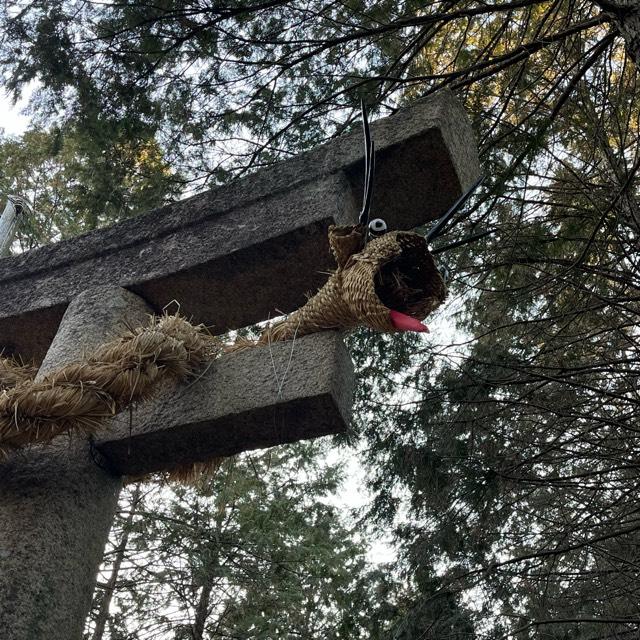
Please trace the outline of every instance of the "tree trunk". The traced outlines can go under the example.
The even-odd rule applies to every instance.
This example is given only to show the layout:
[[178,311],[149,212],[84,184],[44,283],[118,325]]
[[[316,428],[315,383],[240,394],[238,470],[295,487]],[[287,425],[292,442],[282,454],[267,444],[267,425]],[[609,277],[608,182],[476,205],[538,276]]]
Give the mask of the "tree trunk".
[[214,557],[210,562],[209,570],[205,580],[196,606],[195,617],[192,627],[192,640],[203,640],[205,625],[208,617],[212,591],[218,575],[217,571],[219,560],[220,538],[224,520],[224,509],[221,509],[215,519],[215,528],[213,532],[216,542],[216,552]]
[[204,629],[209,610],[209,603],[214,581],[213,576],[203,585],[196,609],[195,619],[192,629],[192,636],[193,640],[203,640]]
[[616,1],[606,0],[595,0],[595,3],[607,14],[611,17],[620,34],[624,39],[627,53],[632,60],[637,66],[640,65],[640,2],[637,0],[620,0]]
[[112,572],[105,586],[103,595],[95,621],[95,628],[92,636],[92,640],[102,640],[109,615],[109,610],[116,584],[129,540],[133,518],[135,514],[140,495],[140,484],[137,484],[132,498],[130,512],[123,527],[123,534],[120,542],[118,546],[115,550],[115,555]]

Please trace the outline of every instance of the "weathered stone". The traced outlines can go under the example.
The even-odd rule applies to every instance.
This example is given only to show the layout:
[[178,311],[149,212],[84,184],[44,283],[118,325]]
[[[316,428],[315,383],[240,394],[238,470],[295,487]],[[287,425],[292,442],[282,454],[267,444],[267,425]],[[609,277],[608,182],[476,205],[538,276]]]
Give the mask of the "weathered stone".
[[119,416],[105,433],[97,438],[96,445],[116,473],[138,475],[236,453],[344,431],[350,415],[354,380],[352,363],[338,332],[326,332],[305,337],[292,342],[281,342],[268,346],[251,348],[222,356],[196,379],[172,388],[144,403],[130,416],[128,412]]
[[[363,150],[361,133],[356,132],[235,182],[113,226],[17,256],[0,260],[0,348],[37,360],[43,356],[69,300],[86,288],[100,284],[117,284],[142,296],[156,311],[176,300],[183,314],[220,332],[262,320],[278,311],[287,312],[303,304],[306,294],[318,288],[326,279],[322,272],[333,267],[326,239],[329,224],[355,221],[362,194]],[[384,217],[392,228],[413,228],[438,217],[477,177],[479,170],[474,139],[467,117],[451,93],[443,91],[372,126],[377,148],[374,216]]]
[[[105,472],[93,463],[88,441],[80,436],[69,440],[63,437],[47,447],[35,447],[0,464],[0,635],[3,640],[78,640],[82,637],[83,623],[90,605],[97,571],[112,520],[121,484],[120,479]],[[138,297],[122,289],[107,287],[83,293],[69,306],[39,374],[80,357],[83,350],[92,348],[105,341],[123,320],[138,323],[143,322],[148,309]]]

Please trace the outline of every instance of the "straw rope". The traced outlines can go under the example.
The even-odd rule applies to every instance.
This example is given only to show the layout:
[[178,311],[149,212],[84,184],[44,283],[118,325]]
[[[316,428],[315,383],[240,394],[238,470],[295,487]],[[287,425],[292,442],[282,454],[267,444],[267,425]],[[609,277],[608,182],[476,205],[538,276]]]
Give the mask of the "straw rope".
[[179,316],[165,316],[151,319],[149,326],[128,330],[124,335],[101,346],[83,362],[68,364],[49,374],[40,381],[24,377],[25,369],[6,359],[0,360],[0,369],[3,373],[3,381],[13,381],[13,386],[0,392],[0,456],[22,446],[48,442],[62,433],[76,431],[91,433],[96,431],[104,421],[133,403],[148,397],[159,382],[168,379],[183,380],[200,368],[204,362],[220,353],[220,342],[205,331],[203,327],[195,327]]
[[0,391],[14,387],[21,383],[28,381],[34,378],[37,372],[36,368],[18,363],[15,359],[0,357]]

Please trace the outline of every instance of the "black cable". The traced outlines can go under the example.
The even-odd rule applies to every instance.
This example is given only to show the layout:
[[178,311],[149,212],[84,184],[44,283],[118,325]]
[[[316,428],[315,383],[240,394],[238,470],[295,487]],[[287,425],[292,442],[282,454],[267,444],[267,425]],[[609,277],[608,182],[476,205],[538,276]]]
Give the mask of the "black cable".
[[435,224],[427,233],[425,237],[428,242],[429,242],[441,235],[445,226],[449,221],[466,202],[485,179],[486,175],[481,175],[471,186],[466,192],[462,194],[450,208]]

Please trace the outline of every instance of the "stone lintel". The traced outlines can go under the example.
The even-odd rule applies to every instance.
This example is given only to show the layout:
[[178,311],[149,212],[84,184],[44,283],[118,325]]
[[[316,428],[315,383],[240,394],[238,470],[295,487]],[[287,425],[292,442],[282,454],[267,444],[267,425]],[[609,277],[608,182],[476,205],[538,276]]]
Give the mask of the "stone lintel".
[[[40,361],[52,339],[67,304],[83,290],[100,285],[121,285],[142,297],[156,312],[175,301],[186,316],[219,332],[247,325],[299,307],[325,280],[323,272],[334,267],[325,235],[329,224],[355,222],[362,195],[363,149],[361,132],[356,132],[234,182],[106,228],[0,261],[0,350]],[[464,110],[449,91],[443,91],[371,125],[376,145],[376,169],[373,215],[385,218],[390,228],[414,228],[437,218],[477,177],[479,169],[475,140]]]
[[167,389],[141,405],[130,415],[126,412],[116,417],[108,430],[97,438],[96,444],[114,472],[129,475],[145,474],[212,458],[345,431],[349,420],[353,389],[353,367],[339,332],[323,332],[288,342],[256,347],[223,355],[194,380]]

